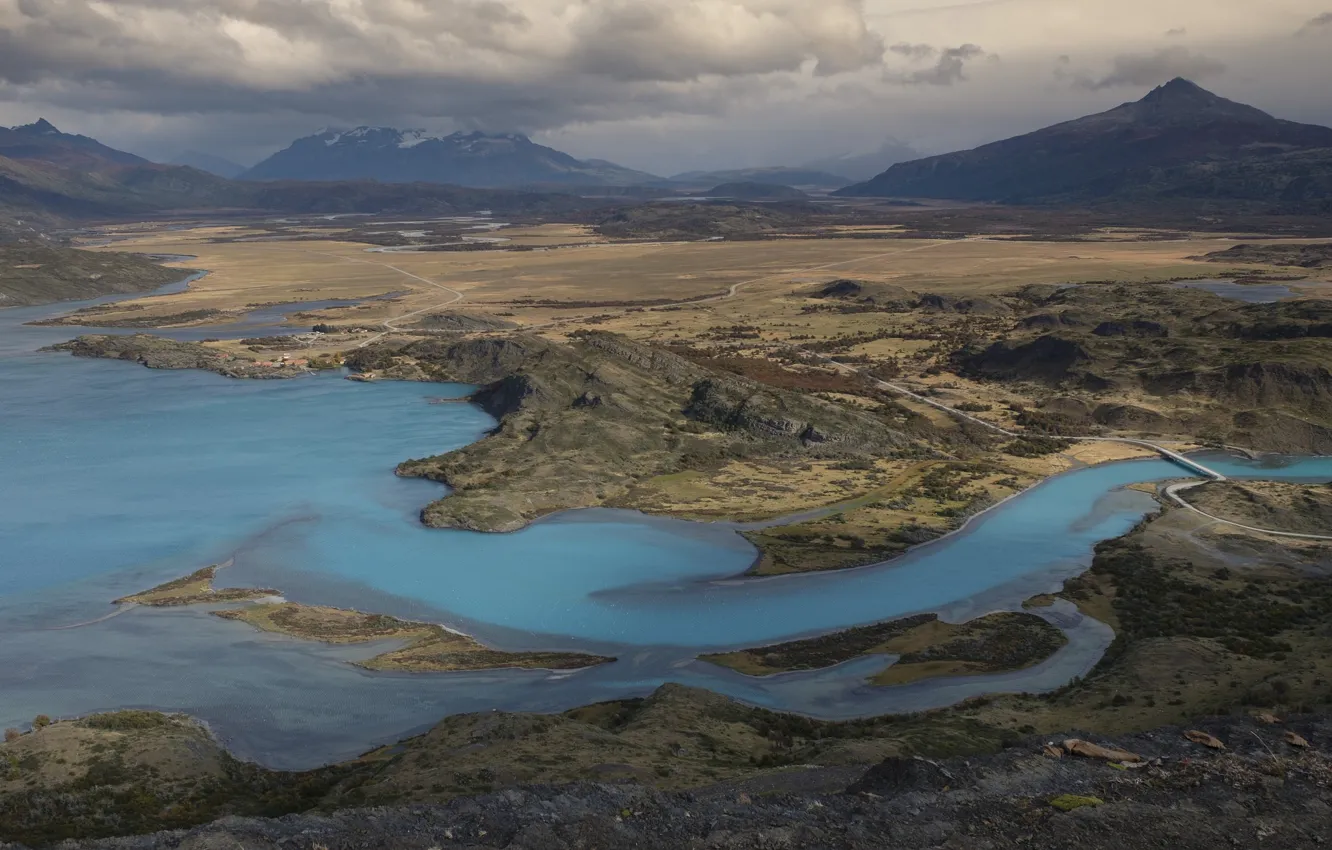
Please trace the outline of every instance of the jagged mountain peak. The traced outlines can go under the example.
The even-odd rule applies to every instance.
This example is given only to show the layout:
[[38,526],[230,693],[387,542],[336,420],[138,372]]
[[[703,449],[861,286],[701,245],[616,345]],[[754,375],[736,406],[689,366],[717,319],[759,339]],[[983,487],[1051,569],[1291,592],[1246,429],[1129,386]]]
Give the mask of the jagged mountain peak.
[[1164,115],[1184,120],[1195,116],[1211,116],[1253,121],[1273,121],[1272,116],[1254,107],[1232,101],[1215,94],[1184,78],[1178,77],[1154,89],[1136,103],[1127,104],[1136,117],[1144,119]]
[[1144,102],[1164,102],[1168,101],[1183,102],[1210,103],[1225,100],[1184,77],[1176,77],[1170,81],[1155,88],[1141,99]]
[[35,122],[30,124],[18,126],[13,128],[15,132],[31,135],[64,135],[52,124],[46,118],[40,118]]

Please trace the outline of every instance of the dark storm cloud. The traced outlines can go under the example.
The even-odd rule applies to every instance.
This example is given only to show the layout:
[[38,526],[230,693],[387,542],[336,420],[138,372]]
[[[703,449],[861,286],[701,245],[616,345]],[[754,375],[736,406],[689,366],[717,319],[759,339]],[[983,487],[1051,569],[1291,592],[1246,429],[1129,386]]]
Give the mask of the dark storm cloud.
[[923,61],[933,57],[939,52],[936,48],[927,44],[898,43],[892,45],[888,48],[891,52],[905,57],[913,61]]
[[974,44],[965,44],[959,47],[945,48],[937,51],[938,59],[932,67],[907,73],[889,72],[884,76],[887,81],[905,85],[918,85],[949,86],[968,79],[965,72],[967,63],[971,60],[987,55],[985,50]]
[[1146,53],[1121,54],[1112,59],[1109,73],[1099,76],[1084,72],[1070,72],[1063,68],[1056,69],[1056,78],[1071,80],[1074,86],[1091,90],[1099,90],[1120,87],[1151,87],[1179,77],[1197,80],[1214,76],[1226,71],[1226,64],[1183,47],[1170,47]]
[[881,38],[866,26],[862,0],[825,0],[816,5],[799,0],[482,0],[302,0],[0,0],[0,96],[93,111],[132,110],[158,114],[282,111],[337,116],[356,123],[370,116],[434,116],[469,125],[526,130],[672,111],[709,114],[731,97],[749,97],[762,86],[780,89],[784,76],[807,68],[824,77],[878,65],[885,51]]

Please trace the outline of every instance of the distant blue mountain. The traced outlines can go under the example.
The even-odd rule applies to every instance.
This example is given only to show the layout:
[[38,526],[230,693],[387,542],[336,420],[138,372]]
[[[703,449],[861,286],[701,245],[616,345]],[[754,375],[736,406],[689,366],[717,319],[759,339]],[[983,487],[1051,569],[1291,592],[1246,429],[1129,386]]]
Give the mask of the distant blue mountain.
[[481,188],[495,188],[549,185],[620,186],[657,182],[660,178],[600,160],[585,161],[533,142],[521,134],[456,133],[440,137],[424,131],[365,126],[346,131],[328,130],[300,139],[242,174],[241,179],[331,181],[370,179],[388,183],[431,182]]

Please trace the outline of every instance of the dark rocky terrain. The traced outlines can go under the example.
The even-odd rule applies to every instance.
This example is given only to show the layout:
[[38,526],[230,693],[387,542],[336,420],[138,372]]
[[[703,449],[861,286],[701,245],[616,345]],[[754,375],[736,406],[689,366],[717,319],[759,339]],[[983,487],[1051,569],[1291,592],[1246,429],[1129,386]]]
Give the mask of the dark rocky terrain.
[[1211,198],[1258,200],[1323,211],[1332,200],[1332,129],[1280,120],[1257,109],[1221,98],[1184,79],[1175,79],[1139,100],[1107,111],[966,151],[897,164],[872,180],[837,191],[845,197],[919,197],[1029,203],[1102,199]]
[[607,237],[661,240],[690,240],[721,237],[751,239],[769,236],[801,224],[809,205],[796,202],[769,204],[747,204],[730,201],[653,203],[613,211],[608,215],[599,215],[594,222],[598,233]]
[[[1042,754],[1041,740],[1029,740],[995,756],[940,760],[894,757],[864,771],[794,769],[759,781],[721,784],[690,793],[667,793],[624,784],[522,788],[440,804],[358,809],[269,820],[234,817],[191,830],[61,845],[102,850],[199,850],[291,848],[302,850],[415,850],[459,848],[669,848],[794,850],[798,848],[991,850],[999,847],[1112,848],[1322,847],[1332,820],[1332,766],[1326,746],[1332,727],[1325,718],[1308,717],[1278,728],[1236,718],[1201,721],[1196,728],[1227,748],[1218,751],[1184,738],[1194,727],[1174,727],[1117,739],[1113,744],[1144,760],[1125,769],[1097,759]],[[1312,745],[1302,749],[1286,742],[1289,730]]]
[[[585,332],[565,346],[530,336],[372,346],[352,353],[346,363],[367,379],[398,379],[464,382],[483,386],[473,399],[501,422],[491,437],[447,455],[403,464],[398,473],[448,482],[455,492],[425,510],[427,524],[490,531],[511,531],[555,510],[605,504],[624,494],[635,481],[736,457],[799,455],[830,457],[870,456],[906,446],[912,440],[880,418],[812,397],[760,384],[736,375],[715,372],[670,352],[602,332]],[[522,478],[495,473],[502,469],[524,469]]]
[[308,374],[308,370],[300,366],[257,366],[254,361],[232,356],[198,343],[173,340],[146,334],[127,335],[91,335],[81,336],[71,341],[52,346],[48,350],[70,352],[73,356],[125,360],[137,363],[148,368],[173,370],[188,369],[200,369],[235,378],[286,379]]
[[733,182],[716,185],[704,193],[710,197],[757,201],[790,200],[801,200],[809,197],[804,192],[789,186],[771,183],[751,182]]
[[[1203,292],[1166,286],[1085,285],[1071,288],[1029,287],[1013,298],[1002,299],[1018,314],[1017,324],[991,343],[975,342],[953,353],[953,366],[962,375],[1028,388],[1038,397],[1062,396],[1061,409],[1026,414],[1027,424],[1055,435],[1082,433],[1096,425],[1155,434],[1190,434],[1266,450],[1323,453],[1332,448],[1332,301],[1313,299],[1265,304],[1240,304]],[[1134,395],[1147,395],[1155,410],[1120,401]]]

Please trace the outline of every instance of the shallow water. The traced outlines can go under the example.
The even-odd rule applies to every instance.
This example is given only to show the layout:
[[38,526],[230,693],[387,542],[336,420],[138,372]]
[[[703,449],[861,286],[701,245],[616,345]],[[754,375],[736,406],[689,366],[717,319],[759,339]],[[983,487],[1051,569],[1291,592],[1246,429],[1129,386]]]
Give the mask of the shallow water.
[[[444,491],[436,485],[392,476],[400,460],[448,451],[480,437],[494,422],[468,405],[430,405],[427,399],[467,389],[415,384],[359,384],[328,375],[290,381],[234,381],[207,373],[152,371],[128,364],[32,351],[79,332],[75,328],[24,328],[17,323],[77,306],[0,312],[0,684],[0,725],[19,725],[37,713],[69,715],[126,706],[182,710],[206,719],[239,755],[282,767],[303,767],[347,756],[428,725],[448,713],[496,708],[544,711],[648,692],[666,680],[708,687],[762,705],[835,718],[928,708],[994,689],[1049,690],[1090,669],[1111,639],[1107,628],[1063,608],[1049,613],[1073,638],[1069,647],[1031,671],[874,690],[863,681],[889,661],[869,658],[829,670],[755,680],[694,660],[702,650],[777,641],[932,609],[958,620],[1009,607],[1085,569],[1096,541],[1123,534],[1155,505],[1147,495],[1122,489],[1128,483],[1181,476],[1180,469],[1162,460],[1117,464],[1061,475],[974,521],[966,531],[888,564],[835,574],[738,580],[756,553],[730,526],[685,523],[613,511],[576,511],[508,536],[427,530],[417,521],[419,509]],[[503,648],[579,648],[618,656],[618,663],[572,674],[519,671],[415,676],[367,673],[344,661],[375,654],[374,648],[334,648],[265,635],[197,610],[136,610],[80,628],[53,630],[105,616],[111,599],[235,556],[219,583],[275,587],[292,599],[440,620]],[[1220,457],[1211,462],[1229,475],[1332,480],[1332,459],[1305,459],[1274,467]],[[227,336],[238,329],[213,326],[200,335]]]
[[1205,290],[1224,298],[1250,303],[1271,303],[1296,297],[1298,293],[1286,286],[1278,284],[1244,284],[1229,280],[1217,279],[1219,280],[1204,280],[1186,281],[1175,284],[1179,287]]

